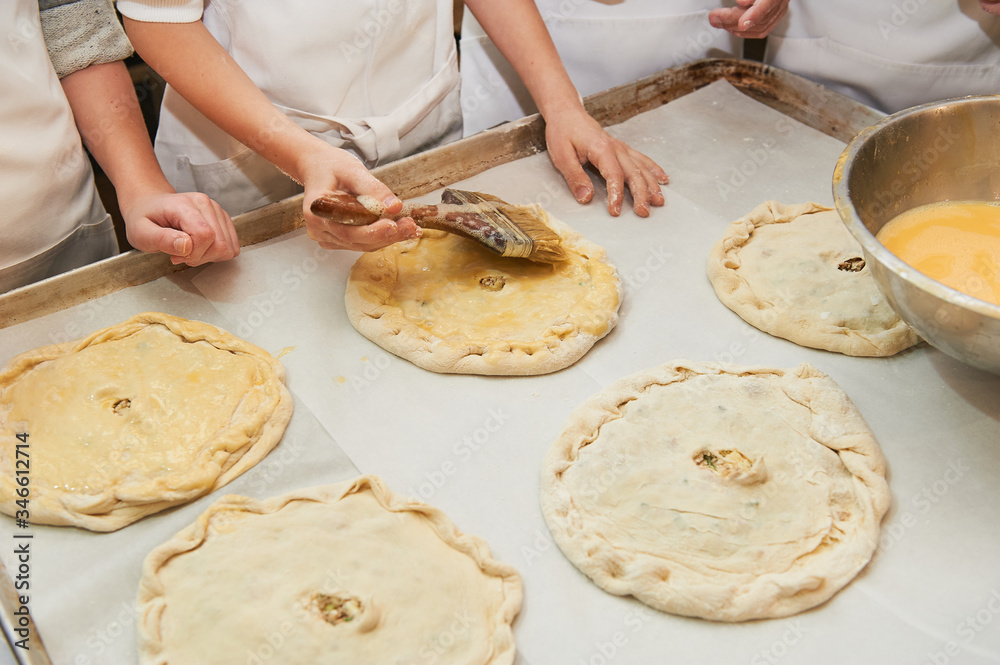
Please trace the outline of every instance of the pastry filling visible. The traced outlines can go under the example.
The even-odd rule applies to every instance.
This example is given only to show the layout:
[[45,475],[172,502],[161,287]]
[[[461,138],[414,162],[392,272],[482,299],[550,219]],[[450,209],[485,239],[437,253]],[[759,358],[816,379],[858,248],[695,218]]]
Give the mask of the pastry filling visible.
[[697,466],[706,468],[720,478],[745,484],[750,484],[764,481],[767,476],[762,459],[753,460],[739,450],[731,449],[721,449],[716,451],[702,450],[695,454],[693,460]]
[[490,275],[480,279],[480,284],[482,288],[488,291],[499,291],[506,285],[506,278],[501,275]]
[[747,471],[753,466],[753,462],[745,455],[737,450],[727,449],[715,452],[705,451],[696,456],[695,461],[699,466],[705,466],[720,475],[726,475],[734,470]]
[[815,321],[818,325],[847,328],[859,331],[876,331],[890,329],[899,323],[898,317],[885,300],[876,283],[863,269],[865,265],[855,241],[834,212],[823,212],[801,217],[791,223],[765,224],[754,229],[751,239],[740,249],[738,274],[750,284],[754,295],[762,301],[787,310],[795,317]]
[[865,260],[860,257],[852,257],[838,264],[838,270],[850,272],[859,272],[865,268]]
[[309,607],[323,620],[332,625],[351,622],[362,613],[363,607],[360,599],[340,594],[328,594],[316,592],[310,598]]
[[[848,510],[857,499],[852,487],[853,478],[833,451],[805,435],[814,416],[808,407],[789,399],[779,386],[748,378],[698,376],[679,383],[652,387],[622,409],[622,416],[602,424],[597,440],[581,448],[575,461],[561,476],[580,511],[589,514],[621,536],[621,547],[644,552],[664,551],[664,542],[688,559],[703,556],[721,571],[737,571],[749,560],[760,573],[784,570],[794,559],[815,549],[832,527],[833,515]],[[613,462],[620,471],[610,482],[595,482]],[[719,446],[717,442],[736,440],[740,444]],[[771,399],[775,407],[763,407]],[[748,381],[756,387],[747,391]],[[643,525],[631,530],[627,525]]]
[[[215,347],[206,341],[188,342],[161,325],[152,325],[122,339],[98,342],[77,352],[44,361],[23,374],[0,395],[0,411],[8,409],[7,422],[24,424],[33,441],[45,441],[45,454],[32,459],[32,484],[88,493],[136,481],[187,475],[206,451],[225,449],[233,444],[234,437],[222,436],[244,413],[254,414],[267,396],[256,390],[266,381],[254,358]],[[257,426],[247,421],[248,430]]]

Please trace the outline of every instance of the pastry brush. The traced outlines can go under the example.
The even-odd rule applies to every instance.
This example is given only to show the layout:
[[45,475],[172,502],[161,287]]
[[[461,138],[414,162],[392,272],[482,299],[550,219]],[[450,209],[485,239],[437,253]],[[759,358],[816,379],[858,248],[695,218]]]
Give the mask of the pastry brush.
[[[442,203],[437,205],[405,202],[402,210],[388,217],[394,220],[409,216],[420,227],[440,230],[465,236],[504,257],[523,258],[542,263],[553,263],[565,260],[567,255],[560,238],[541,218],[537,207],[510,204],[496,197],[483,193],[446,189],[442,194]],[[311,203],[311,211],[318,216],[338,223],[357,226],[366,225],[386,217],[384,206],[371,197],[334,194],[321,197]]]

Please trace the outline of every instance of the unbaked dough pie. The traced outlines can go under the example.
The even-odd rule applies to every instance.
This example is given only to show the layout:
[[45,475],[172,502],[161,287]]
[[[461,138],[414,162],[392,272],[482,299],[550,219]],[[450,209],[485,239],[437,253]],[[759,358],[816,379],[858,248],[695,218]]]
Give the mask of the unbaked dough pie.
[[[535,375],[559,370],[575,362],[616,325],[622,287],[617,272],[607,261],[605,250],[562,223],[547,217],[548,225],[560,235],[570,259],[556,264],[543,264],[521,259],[501,258],[462,236],[426,229],[421,238],[396,244],[360,257],[351,271],[346,296],[347,313],[356,329],[381,347],[421,367],[435,372],[498,375]],[[537,206],[538,215],[546,214]]]
[[844,586],[867,564],[877,545],[880,522],[890,503],[883,455],[862,417],[834,381],[807,364],[788,370],[679,361],[617,380],[576,409],[544,460],[541,483],[541,506],[555,541],[570,561],[602,588],[617,595],[630,595],[664,612],[722,621],[736,621],[787,616],[823,603]]
[[729,225],[722,239],[712,248],[708,263],[708,276],[720,300],[743,319],[760,330],[804,346],[838,352],[853,356],[890,356],[917,343],[920,338],[894,312],[879,289],[867,266],[860,246],[843,224],[836,211],[813,203],[790,205],[770,201],[762,204],[747,215]]
[[74,525],[97,531],[116,530],[144,516],[192,500],[226,484],[261,460],[279,441],[293,411],[282,365],[264,350],[207,324],[158,313],[144,313],[76,341],[42,347],[14,357],[0,375],[0,511],[19,517],[18,470],[30,465],[29,521],[37,524]]
[[183,664],[216,665],[262,661],[271,665],[393,663],[430,662],[469,665],[510,665],[515,653],[511,624],[522,605],[521,581],[516,569],[492,558],[486,544],[477,537],[461,533],[439,509],[392,494],[377,477],[367,476],[335,485],[301,490],[262,502],[230,494],[214,504],[192,524],[146,557],[138,598],[141,665]]

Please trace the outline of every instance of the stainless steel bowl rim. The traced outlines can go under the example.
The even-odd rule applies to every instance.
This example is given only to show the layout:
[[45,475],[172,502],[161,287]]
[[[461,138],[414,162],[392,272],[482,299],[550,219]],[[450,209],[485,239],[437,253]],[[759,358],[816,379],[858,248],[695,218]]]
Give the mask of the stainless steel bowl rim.
[[928,109],[954,105],[975,103],[984,99],[1000,99],[1000,95],[970,96],[933,102],[910,108],[888,116],[858,133],[849,143],[839,158],[835,168],[833,180],[833,193],[835,206],[842,220],[861,245],[865,252],[869,253],[904,280],[916,287],[947,302],[957,305],[988,317],[1000,320],[1000,305],[993,304],[968,295],[945,285],[917,270],[890,251],[870,232],[850,203],[846,167],[855,157],[867,141],[880,131],[900,118],[918,114]]

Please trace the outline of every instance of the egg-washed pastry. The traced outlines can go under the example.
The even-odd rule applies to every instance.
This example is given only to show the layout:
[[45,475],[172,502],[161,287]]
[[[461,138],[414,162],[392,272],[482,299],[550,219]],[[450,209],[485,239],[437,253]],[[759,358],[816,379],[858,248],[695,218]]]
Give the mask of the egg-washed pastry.
[[274,665],[436,662],[469,665],[510,665],[516,655],[511,624],[520,609],[522,596],[520,576],[512,566],[494,560],[482,539],[460,532],[440,509],[393,494],[377,477],[366,476],[334,485],[304,489],[261,502],[237,495],[224,496],[192,524],[148,554],[138,594],[140,665],[182,664],[217,665],[260,661]]
[[536,207],[538,213],[561,238],[570,259],[552,265],[496,256],[468,238],[426,229],[421,238],[396,244],[375,252],[363,254],[352,268],[345,299],[348,316],[356,329],[381,347],[425,369],[436,372],[496,375],[533,375],[557,371],[577,361],[616,324],[621,297],[621,283],[615,268],[608,263],[605,250]]
[[630,595],[663,612],[729,622],[788,616],[821,604],[852,580],[869,561],[877,545],[880,522],[891,501],[882,452],[862,417],[835,382],[806,363],[790,370],[679,361],[622,378],[589,399],[573,413],[545,458],[541,481],[541,507],[555,541],[570,561],[602,588],[616,595]]
[[[96,531],[114,531],[147,515],[193,500],[226,484],[260,461],[280,440],[293,409],[282,365],[266,351],[208,324],[149,311],[75,341],[42,347],[14,357],[0,374],[0,511],[36,524],[73,525]],[[22,490],[25,474],[30,480],[27,502]]]
[[760,330],[803,346],[827,350],[854,356],[890,356],[917,343],[919,337],[892,309],[879,289],[864,259],[861,247],[842,223],[836,211],[813,203],[789,205],[768,201],[728,226],[723,236],[712,249],[708,261],[708,276],[719,299],[743,319]]

